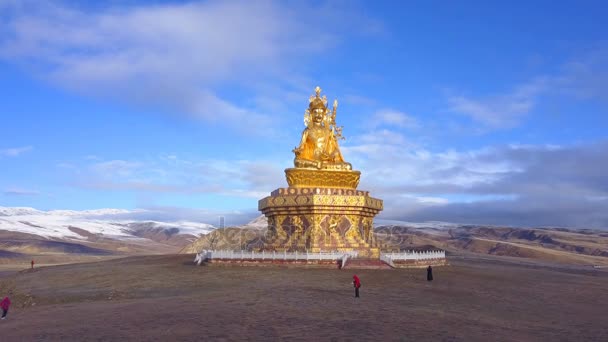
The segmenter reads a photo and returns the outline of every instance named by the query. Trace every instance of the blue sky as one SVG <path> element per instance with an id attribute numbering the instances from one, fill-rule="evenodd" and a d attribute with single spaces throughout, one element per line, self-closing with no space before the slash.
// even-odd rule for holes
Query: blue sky
<path id="1" fill-rule="evenodd" d="M 439 220 L 458 222 L 532 226 L 538 225 L 608 227 L 608 178 L 602 173 L 608 166 L 608 86 L 608 29 L 604 22 L 608 8 L 603 2 L 514 2 L 462 1 L 388 2 L 322 1 L 306 2 L 132 1 L 82 2 L 0 0 L 0 206 L 30 206 L 41 209 L 147 208 L 172 218 L 191 218 L 213 221 L 220 214 L 237 221 L 256 216 L 257 201 L 275 188 L 287 186 L 282 171 L 292 165 L 292 153 L 303 127 L 302 116 L 315 86 L 319 85 L 330 100 L 339 99 L 337 123 L 344 126 L 343 155 L 363 174 L 360 186 L 386 202 L 381 218 L 414 221 Z"/>

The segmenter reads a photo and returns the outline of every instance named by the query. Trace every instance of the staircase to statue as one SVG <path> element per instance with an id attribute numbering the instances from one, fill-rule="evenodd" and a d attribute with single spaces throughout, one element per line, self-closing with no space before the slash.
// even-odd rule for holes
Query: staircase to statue
<path id="1" fill-rule="evenodd" d="M 379 259 L 361 258 L 352 258 L 347 261 L 345 266 L 341 269 L 392 269 L 392 267 L 383 261 Z"/>

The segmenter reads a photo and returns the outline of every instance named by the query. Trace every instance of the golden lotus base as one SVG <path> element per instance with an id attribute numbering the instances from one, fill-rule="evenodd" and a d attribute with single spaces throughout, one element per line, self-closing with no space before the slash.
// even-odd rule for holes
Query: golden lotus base
<path id="1" fill-rule="evenodd" d="M 291 168 L 285 170 L 286 178 L 290 188 L 323 188 L 346 189 L 356 189 L 358 185 L 360 177 L 360 171 L 344 170 L 323 170 L 300 168 Z"/>
<path id="2" fill-rule="evenodd" d="M 323 251 L 358 251 L 360 256 L 375 258 L 379 257 L 379 251 L 373 237 L 373 217 L 379 213 L 383 207 L 382 200 L 370 197 L 368 192 L 351 189 L 329 188 L 299 188 L 292 187 L 276 189 L 269 196 L 259 201 L 259 209 L 268 219 L 268 232 L 262 248 L 267 250 L 286 251 L 318 252 Z"/>

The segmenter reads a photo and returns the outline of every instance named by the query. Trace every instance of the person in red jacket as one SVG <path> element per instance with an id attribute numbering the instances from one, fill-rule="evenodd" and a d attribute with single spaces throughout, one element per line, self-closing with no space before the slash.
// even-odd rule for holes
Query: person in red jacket
<path id="1" fill-rule="evenodd" d="M 353 283 L 355 290 L 355 297 L 358 298 L 359 298 L 359 288 L 361 287 L 361 283 L 359 278 L 357 275 L 353 275 Z"/>
<path id="2" fill-rule="evenodd" d="M 9 309 L 11 302 L 8 296 L 4 298 L 0 304 L 0 308 L 1 307 L 3 312 L 2 315 L 1 319 L 3 320 L 5 319 Z"/>

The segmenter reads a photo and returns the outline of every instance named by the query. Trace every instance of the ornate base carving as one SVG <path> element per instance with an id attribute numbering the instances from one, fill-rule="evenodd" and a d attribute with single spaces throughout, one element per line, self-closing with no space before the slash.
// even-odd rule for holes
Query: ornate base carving
<path id="1" fill-rule="evenodd" d="M 268 218 L 268 231 L 263 248 L 270 250 L 307 251 L 316 252 L 333 250 L 348 251 L 357 250 L 361 256 L 372 257 L 379 257 L 379 251 L 373 238 L 373 217 L 382 210 L 382 201 L 369 196 L 368 192 L 364 191 L 329 188 L 290 188 L 275 189 L 271 195 L 259 201 L 259 208 Z"/>
<path id="2" fill-rule="evenodd" d="M 360 171 L 344 170 L 323 170 L 300 168 L 291 168 L 285 170 L 286 178 L 290 188 L 324 188 L 347 189 L 354 189 L 358 186 L 360 175 Z"/>

